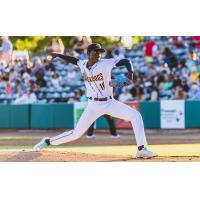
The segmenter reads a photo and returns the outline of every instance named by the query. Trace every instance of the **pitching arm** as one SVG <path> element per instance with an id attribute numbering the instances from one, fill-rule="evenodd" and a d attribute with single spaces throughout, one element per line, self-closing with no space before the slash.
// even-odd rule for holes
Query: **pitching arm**
<path id="1" fill-rule="evenodd" d="M 79 60 L 79 59 L 76 58 L 71 56 L 67 56 L 62 54 L 55 53 L 51 53 L 47 56 L 51 56 L 49 58 L 49 60 L 55 59 L 54 58 L 58 57 L 66 61 L 75 65 L 77 65 L 77 64 Z"/>

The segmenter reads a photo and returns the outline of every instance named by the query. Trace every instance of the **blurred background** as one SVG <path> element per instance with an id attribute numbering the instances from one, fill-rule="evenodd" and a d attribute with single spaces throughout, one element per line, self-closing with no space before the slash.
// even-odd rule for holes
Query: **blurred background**
<path id="1" fill-rule="evenodd" d="M 85 89 L 81 73 L 78 67 L 68 63 L 58 58 L 50 63 L 46 60 L 46 55 L 50 52 L 54 51 L 68 55 L 74 56 L 80 59 L 87 59 L 86 49 L 88 45 L 93 42 L 98 42 L 106 49 L 106 53 L 102 54 L 104 58 L 129 58 L 133 64 L 135 77 L 133 84 L 122 88 L 114 88 L 114 97 L 120 101 L 154 101 L 175 99 L 192 100 L 200 100 L 199 73 L 200 75 L 200 36 L 104 36 L 10 36 L 1 36 L 0 41 L 0 103 L 5 104 L 25 104 L 40 103 L 65 102 L 70 103 L 87 101 L 85 94 Z M 113 70 L 112 74 L 114 75 L 127 72 L 125 67 L 122 66 Z"/>

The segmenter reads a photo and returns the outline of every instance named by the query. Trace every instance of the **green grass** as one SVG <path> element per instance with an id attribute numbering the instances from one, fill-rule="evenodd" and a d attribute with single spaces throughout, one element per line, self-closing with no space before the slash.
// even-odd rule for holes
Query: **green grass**
<path id="1" fill-rule="evenodd" d="M 135 154 L 137 149 L 135 145 L 122 145 L 118 146 L 52 146 L 47 150 L 51 151 L 55 151 L 54 150 L 58 151 L 75 152 L 88 153 L 95 154 L 116 155 L 127 156 L 131 156 Z M 151 145 L 147 146 L 153 151 L 157 152 L 159 156 L 200 156 L 200 144 L 172 144 L 168 145 Z M 32 147 L 30 146 L 0 146 L 0 151 L 20 151 L 24 150 L 28 151 L 32 149 Z"/>
<path id="2" fill-rule="evenodd" d="M 32 140 L 39 139 L 37 140 L 41 139 L 41 136 L 0 136 L 0 140 Z"/>

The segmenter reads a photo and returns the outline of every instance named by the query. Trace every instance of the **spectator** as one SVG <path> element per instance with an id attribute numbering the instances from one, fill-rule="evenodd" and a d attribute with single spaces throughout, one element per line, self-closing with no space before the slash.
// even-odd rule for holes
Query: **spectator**
<path id="1" fill-rule="evenodd" d="M 200 100 L 200 90 L 199 86 L 195 83 L 193 83 L 189 92 L 189 99 L 192 100 Z"/>
<path id="2" fill-rule="evenodd" d="M 184 91 L 182 87 L 177 85 L 175 88 L 175 92 L 171 99 L 176 100 L 181 100 L 186 99 L 187 95 L 185 91 Z"/>
<path id="3" fill-rule="evenodd" d="M 56 72 L 55 71 L 55 64 L 54 66 L 53 62 L 50 62 L 46 59 L 44 59 L 44 66 L 45 70 L 50 71 Z"/>
<path id="4" fill-rule="evenodd" d="M 15 80 L 17 76 L 17 74 L 16 69 L 15 71 L 13 67 L 12 69 L 10 69 L 9 75 L 9 79 L 11 82 L 15 81 Z"/>
<path id="5" fill-rule="evenodd" d="M 30 104 L 37 103 L 37 98 L 34 92 L 32 91 L 34 90 L 29 89 L 27 96 L 27 104 Z"/>
<path id="6" fill-rule="evenodd" d="M 14 102 L 14 104 L 32 104 L 37 102 L 37 98 L 35 94 L 32 90 L 28 90 L 28 93 L 27 94 L 22 91 L 20 92 L 18 96 Z"/>
<path id="7" fill-rule="evenodd" d="M 174 74 L 173 79 L 173 88 L 175 88 L 177 86 L 181 86 L 181 78 L 178 74 Z"/>
<path id="8" fill-rule="evenodd" d="M 146 82 L 144 85 L 146 89 L 145 94 L 145 100 L 148 101 L 157 101 L 158 99 L 158 94 L 157 89 L 153 86 L 151 82 Z"/>
<path id="9" fill-rule="evenodd" d="M 181 85 L 185 93 L 188 94 L 190 88 L 187 82 L 187 80 L 184 76 L 183 79 L 181 81 Z M 187 96 L 188 96 L 188 95 L 187 94 Z"/>
<path id="10" fill-rule="evenodd" d="M 7 84 L 5 90 L 5 94 L 8 95 L 12 95 L 13 94 L 13 90 L 11 85 L 10 82 L 7 82 Z"/>
<path id="11" fill-rule="evenodd" d="M 184 38 L 181 36 L 173 36 L 170 38 L 172 43 L 173 44 L 177 47 L 175 48 L 184 48 L 185 47 L 184 42 Z"/>
<path id="12" fill-rule="evenodd" d="M 149 41 L 147 41 L 144 46 L 143 53 L 144 51 L 144 56 L 147 63 L 151 62 L 153 61 L 153 57 L 155 57 L 157 53 L 157 47 L 155 41 L 151 40 Z"/>
<path id="13" fill-rule="evenodd" d="M 190 51 L 187 58 L 186 65 L 189 71 L 190 71 L 191 68 L 196 65 L 195 58 L 195 53 L 192 51 Z"/>
<path id="14" fill-rule="evenodd" d="M 48 86 L 47 85 L 46 81 L 45 80 L 43 75 L 39 73 L 36 75 L 36 81 L 35 82 L 38 89 L 41 88 Z M 30 82 L 33 83 L 34 83 L 34 81 Z"/>
<path id="15" fill-rule="evenodd" d="M 22 80 L 24 81 L 25 85 L 27 85 L 31 78 L 31 69 L 30 68 L 26 68 L 22 70 L 21 69 L 20 75 L 21 73 Z"/>
<path id="16" fill-rule="evenodd" d="M 34 75 L 35 75 L 39 73 L 39 74 L 44 75 L 45 66 L 44 65 L 39 57 L 35 57 L 34 62 L 32 69 L 33 76 Z"/>
<path id="17" fill-rule="evenodd" d="M 144 91 L 143 86 L 138 83 L 140 82 L 136 82 L 134 86 L 133 86 L 131 90 L 130 88 L 130 92 L 134 100 L 144 101 L 145 99 Z"/>
<path id="18" fill-rule="evenodd" d="M 7 82 L 4 77 L 4 74 L 1 73 L 0 76 L 0 88 L 5 88 L 7 84 Z"/>
<path id="19" fill-rule="evenodd" d="M 1 37 L 2 41 L 2 58 L 5 62 L 6 60 L 7 65 L 11 60 L 12 52 L 12 48 L 13 48 L 12 44 L 8 37 L 9 36 L 3 36 Z"/>
<path id="20" fill-rule="evenodd" d="M 172 93 L 171 88 L 172 90 L 173 84 L 173 76 L 171 76 L 171 78 L 168 77 L 166 72 L 165 72 L 159 76 L 158 81 L 159 97 L 163 98 L 167 98 L 167 99 L 171 97 Z"/>
<path id="21" fill-rule="evenodd" d="M 165 47 L 163 52 L 164 58 L 164 59 L 168 65 L 171 70 L 174 68 L 177 68 L 178 64 L 176 56 L 174 55 L 168 47 Z"/>
<path id="22" fill-rule="evenodd" d="M 62 80 L 57 73 L 53 73 L 51 81 L 52 85 L 55 89 L 61 89 L 62 81 Z"/>
<path id="23" fill-rule="evenodd" d="M 179 61 L 179 64 L 176 71 L 177 73 L 178 74 L 180 75 L 178 76 L 184 77 L 188 77 L 189 71 L 186 65 L 186 61 L 183 59 Z"/>
<path id="24" fill-rule="evenodd" d="M 194 49 L 195 48 L 200 49 L 200 36 L 192 36 L 192 41 Z"/>
<path id="25" fill-rule="evenodd" d="M 26 92 L 26 88 L 24 84 L 20 79 L 16 79 L 15 82 L 13 89 L 13 93 L 16 94 L 21 94 Z"/>
<path id="26" fill-rule="evenodd" d="M 152 62 L 147 65 L 147 70 L 145 74 L 145 78 L 146 76 L 148 80 L 149 78 L 149 80 L 153 77 L 157 75 L 157 73 L 156 69 L 153 64 Z"/>
<path id="27" fill-rule="evenodd" d="M 68 72 L 65 79 L 66 84 L 69 85 L 73 86 L 77 84 L 77 80 L 78 82 L 81 78 L 77 72 L 75 68 L 70 68 L 69 67 Z"/>
<path id="28" fill-rule="evenodd" d="M 123 93 L 120 94 L 118 100 L 122 102 L 129 101 L 129 100 L 133 100 L 133 98 L 131 94 L 129 93 L 129 89 L 126 87 L 123 88 Z"/>
<path id="29" fill-rule="evenodd" d="M 16 104 L 24 104 L 26 101 L 26 96 L 23 94 L 25 94 L 21 89 L 21 92 L 20 90 L 18 94 L 17 92 L 17 96 L 13 103 Z"/>
<path id="30" fill-rule="evenodd" d="M 171 70 L 168 65 L 168 63 L 167 58 L 166 60 L 162 54 L 160 54 L 158 60 L 159 63 L 157 67 L 156 66 L 158 73 L 162 73 L 164 71 L 168 73 L 166 74 L 170 74 Z"/>
<path id="31" fill-rule="evenodd" d="M 191 83 L 194 82 L 198 83 L 199 81 L 199 74 L 197 70 L 197 68 L 198 67 L 194 66 L 190 69 L 190 72 L 189 79 Z"/>
<path id="32" fill-rule="evenodd" d="M 25 70 L 30 68 L 31 67 L 30 64 L 29 60 L 26 58 L 25 58 L 21 61 L 22 60 L 18 60 L 20 61 L 17 65 L 18 69 L 17 69 L 19 72 L 24 69 Z"/>
<path id="33" fill-rule="evenodd" d="M 0 63 L 0 72 L 3 73 L 5 72 L 6 64 L 6 63 L 3 59 Z"/>

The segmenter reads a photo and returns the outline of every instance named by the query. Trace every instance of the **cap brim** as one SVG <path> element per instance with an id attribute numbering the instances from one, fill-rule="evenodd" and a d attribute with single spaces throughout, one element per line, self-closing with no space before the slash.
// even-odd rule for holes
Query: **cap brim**
<path id="1" fill-rule="evenodd" d="M 105 51 L 105 49 L 101 48 L 93 50 L 96 51 L 98 51 L 102 53 L 106 52 Z"/>

